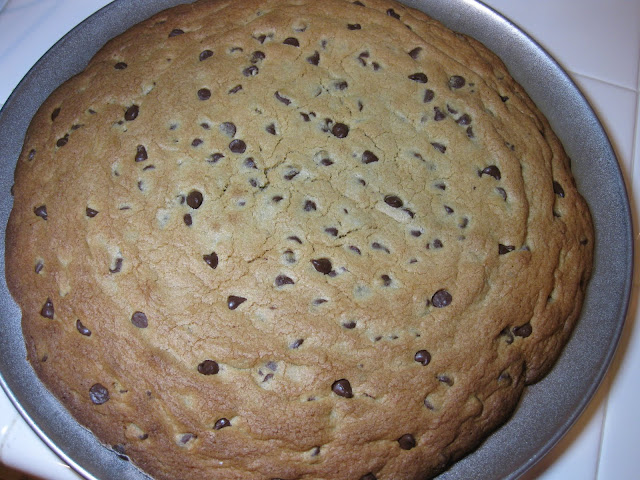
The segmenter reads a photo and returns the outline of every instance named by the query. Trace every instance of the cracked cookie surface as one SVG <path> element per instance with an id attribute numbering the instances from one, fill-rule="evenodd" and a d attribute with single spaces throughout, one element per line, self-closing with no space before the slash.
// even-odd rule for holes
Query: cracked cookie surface
<path id="1" fill-rule="evenodd" d="M 571 177 L 569 160 L 547 122 L 499 60 L 473 39 L 454 33 L 417 11 L 387 0 L 244 0 L 239 2 L 202 0 L 160 13 L 109 42 L 82 72 L 53 93 L 32 120 L 16 170 L 15 201 L 7 232 L 7 281 L 23 312 L 23 327 L 29 360 L 38 374 L 78 420 L 93 430 L 100 440 L 158 479 L 415 479 L 435 475 L 472 449 L 511 414 L 525 386 L 540 379 L 554 363 L 577 320 L 591 269 L 593 236 L 590 214 Z"/>

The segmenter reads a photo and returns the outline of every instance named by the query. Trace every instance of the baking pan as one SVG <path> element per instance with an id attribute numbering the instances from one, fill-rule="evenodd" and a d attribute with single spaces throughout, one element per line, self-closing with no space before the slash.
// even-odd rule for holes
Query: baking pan
<path id="1" fill-rule="evenodd" d="M 476 38 L 500 56 L 512 74 L 547 117 L 572 159 L 573 172 L 580 190 L 588 202 L 594 219 L 596 236 L 594 273 L 588 289 L 583 312 L 569 343 L 551 373 L 540 382 L 527 389 L 514 416 L 483 443 L 481 447 L 440 476 L 440 480 L 517 478 L 547 453 L 572 425 L 591 399 L 611 362 L 624 324 L 632 282 L 633 249 L 630 207 L 619 165 L 606 134 L 589 104 L 565 72 L 538 44 L 512 23 L 482 3 L 471 0 L 404 0 L 407 5 L 420 9 L 455 30 Z M 140 480 L 147 478 L 123 456 L 102 446 L 89 431 L 80 426 L 40 383 L 27 361 L 20 323 L 20 310 L 9 295 L 4 277 L 4 239 L 7 220 L 12 206 L 10 191 L 15 166 L 29 122 L 45 98 L 64 81 L 81 70 L 106 41 L 159 11 L 185 1 L 175 0 L 117 0 L 94 14 L 71 31 L 50 49 L 27 74 L 9 98 L 0 113 L 0 235 L 2 239 L 0 295 L 0 383 L 24 418 L 43 440 L 70 466 L 87 479 Z"/>

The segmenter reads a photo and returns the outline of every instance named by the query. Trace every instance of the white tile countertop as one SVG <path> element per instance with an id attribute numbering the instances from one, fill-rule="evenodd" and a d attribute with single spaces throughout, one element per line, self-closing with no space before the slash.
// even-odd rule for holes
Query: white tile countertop
<path id="1" fill-rule="evenodd" d="M 484 1 L 510 19 L 533 37 L 562 65 L 586 96 L 601 120 L 613 144 L 630 194 L 633 214 L 637 213 L 640 193 L 640 0 L 499 0 Z M 638 325 L 638 275 L 633 280 L 633 295 L 621 343 L 608 374 L 595 397 L 578 421 L 550 453 L 521 478 L 528 480 L 537 479 L 552 480 L 568 479 L 619 480 L 640 478 L 637 435 L 640 430 L 640 410 L 636 405 L 640 390 L 640 331 Z M 4 103 L 31 66 L 60 38 L 78 23 L 109 2 L 105 0 L 9 0 L 0 13 L 0 106 Z M 75 480 L 81 478 L 61 461 L 33 432 L 0 389 L 0 480 L 28 479 Z M 637 223 L 634 227 L 634 242 L 637 249 L 640 236 Z"/>

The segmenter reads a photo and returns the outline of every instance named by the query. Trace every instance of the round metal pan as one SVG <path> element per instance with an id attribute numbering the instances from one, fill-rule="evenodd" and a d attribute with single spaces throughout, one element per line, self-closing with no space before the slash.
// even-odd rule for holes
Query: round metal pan
<path id="1" fill-rule="evenodd" d="M 572 159 L 573 171 L 579 188 L 589 204 L 595 222 L 596 236 L 595 267 L 581 317 L 570 341 L 552 372 L 542 381 L 528 389 L 511 420 L 487 439 L 481 447 L 440 476 L 440 480 L 517 478 L 549 451 L 571 426 L 586 406 L 603 378 L 615 351 L 625 319 L 632 281 L 633 249 L 630 207 L 617 159 L 602 127 L 587 101 L 560 66 L 534 41 L 516 26 L 483 4 L 472 0 L 403 0 L 407 5 L 420 9 L 455 30 L 473 36 L 499 55 L 513 74 L 548 118 Z M 72 30 L 42 57 L 19 84 L 0 112 L 0 236 L 2 243 L 0 262 L 0 383 L 20 412 L 43 440 L 69 465 L 87 479 L 139 480 L 148 478 L 123 457 L 101 445 L 92 434 L 78 424 L 41 384 L 28 364 L 20 324 L 20 311 L 9 295 L 4 278 L 4 241 L 6 224 L 12 205 L 11 188 L 15 166 L 29 122 L 40 105 L 57 86 L 84 68 L 88 61 L 106 41 L 155 13 L 185 0 L 115 0 Z"/>

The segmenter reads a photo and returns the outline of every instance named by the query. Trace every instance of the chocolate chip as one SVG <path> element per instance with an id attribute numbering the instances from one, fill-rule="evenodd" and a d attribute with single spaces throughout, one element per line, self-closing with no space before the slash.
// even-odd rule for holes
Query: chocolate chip
<path id="1" fill-rule="evenodd" d="M 231 122 L 225 122 L 221 124 L 219 128 L 220 132 L 232 138 L 235 136 L 237 130 L 235 124 Z"/>
<path id="2" fill-rule="evenodd" d="M 352 245 L 348 248 L 352 251 L 353 251 L 359 255 L 361 255 L 361 250 L 356 246 Z"/>
<path id="3" fill-rule="evenodd" d="M 183 217 L 184 224 L 185 223 L 187 226 L 191 226 L 192 224 L 192 216 L 189 214 L 185 214 Z"/>
<path id="4" fill-rule="evenodd" d="M 317 206 L 316 203 L 310 200 L 306 200 L 303 209 L 308 212 L 317 210 Z"/>
<path id="5" fill-rule="evenodd" d="M 378 242 L 373 242 L 371 245 L 372 248 L 376 250 L 382 250 L 389 254 L 390 252 L 390 250 L 386 247 Z"/>
<path id="6" fill-rule="evenodd" d="M 431 301 L 432 305 L 437 308 L 442 308 L 447 306 L 451 304 L 452 300 L 452 296 L 446 289 L 439 290 L 432 296 Z"/>
<path id="7" fill-rule="evenodd" d="M 434 239 L 434 240 L 432 243 L 433 248 L 438 249 L 442 248 L 443 246 L 443 244 L 441 240 L 439 239 Z M 427 248 L 430 248 L 429 244 L 428 243 Z"/>
<path id="8" fill-rule="evenodd" d="M 198 372 L 203 375 L 214 375 L 219 373 L 219 364 L 215 361 L 207 359 L 200 363 L 197 367 Z"/>
<path id="9" fill-rule="evenodd" d="M 203 197 L 202 193 L 197 190 L 192 190 L 187 196 L 186 201 L 190 208 L 197 209 L 202 205 L 203 201 Z"/>
<path id="10" fill-rule="evenodd" d="M 338 229 L 334 227 L 328 227 L 324 229 L 325 232 L 335 237 L 337 237 L 339 232 L 338 233 Z"/>
<path id="11" fill-rule="evenodd" d="M 199 60 L 202 61 L 203 61 L 213 56 L 213 51 L 206 49 L 207 50 L 203 50 L 199 55 Z"/>
<path id="12" fill-rule="evenodd" d="M 138 328 L 147 328 L 148 326 L 148 320 L 146 314 L 142 312 L 138 311 L 137 311 L 132 315 L 131 320 L 132 324 Z"/>
<path id="13" fill-rule="evenodd" d="M 379 160 L 379 158 L 372 152 L 368 150 L 367 150 L 363 152 L 362 157 L 362 161 L 364 164 L 368 164 L 376 162 L 380 161 Z"/>
<path id="14" fill-rule="evenodd" d="M 365 6 L 361 1 L 357 0 L 351 3 L 353 3 L 353 4 L 358 6 L 365 7 Z"/>
<path id="15" fill-rule="evenodd" d="M 242 85 L 238 85 L 229 90 L 228 94 L 234 94 L 238 92 L 243 89 Z"/>
<path id="16" fill-rule="evenodd" d="M 135 158 L 135 162 L 140 162 L 144 161 L 148 159 L 148 155 L 146 149 L 143 145 L 138 145 L 137 148 Z"/>
<path id="17" fill-rule="evenodd" d="M 42 261 L 38 261 L 35 266 L 34 270 L 36 274 L 39 274 L 42 270 L 44 267 L 44 265 Z"/>
<path id="18" fill-rule="evenodd" d="M 197 147 L 203 143 L 204 143 L 202 139 L 198 138 L 196 138 L 192 141 L 191 145 L 193 148 Z"/>
<path id="19" fill-rule="evenodd" d="M 396 19 L 400 19 L 400 15 L 398 13 L 397 14 L 393 8 L 389 8 L 386 13 L 387 13 L 387 15 L 392 17 Z"/>
<path id="20" fill-rule="evenodd" d="M 283 197 L 280 195 L 276 195 L 272 197 L 272 201 L 278 203 L 283 200 Z"/>
<path id="21" fill-rule="evenodd" d="M 320 59 L 320 55 L 318 51 L 315 51 L 314 54 L 306 58 L 307 62 L 311 64 L 316 66 L 319 65 Z"/>
<path id="22" fill-rule="evenodd" d="M 213 164 L 217 163 L 220 159 L 224 158 L 224 155 L 221 153 L 217 153 L 210 155 L 206 162 Z"/>
<path id="23" fill-rule="evenodd" d="M 230 427 L 231 423 L 228 419 L 224 418 L 219 418 L 215 423 L 214 428 L 215 430 L 219 430 L 226 427 Z"/>
<path id="24" fill-rule="evenodd" d="M 234 153 L 236 153 L 240 154 L 245 152 L 247 147 L 245 142 L 242 140 L 238 139 L 234 139 L 229 145 L 229 149 Z"/>
<path id="25" fill-rule="evenodd" d="M 297 38 L 293 37 L 287 37 L 283 42 L 283 44 L 292 46 L 297 47 L 301 46 Z"/>
<path id="26" fill-rule="evenodd" d="M 34 208 L 34 212 L 36 216 L 40 217 L 45 220 L 49 219 L 48 218 L 47 210 L 46 205 L 41 205 L 39 206 Z"/>
<path id="27" fill-rule="evenodd" d="M 437 150 L 441 153 L 445 153 L 446 151 L 446 146 L 440 143 L 436 142 L 432 142 L 431 145 Z"/>
<path id="28" fill-rule="evenodd" d="M 469 125 L 471 122 L 472 121 L 470 116 L 467 114 L 463 114 L 463 115 L 459 117 L 456 121 L 457 124 L 464 126 Z"/>
<path id="29" fill-rule="evenodd" d="M 295 282 L 289 277 L 285 275 L 278 275 L 275 280 L 275 285 L 279 287 L 281 286 L 288 285 L 293 285 Z"/>
<path id="30" fill-rule="evenodd" d="M 264 52 L 260 51 L 254 51 L 252 54 L 250 61 L 253 63 L 258 63 L 266 58 L 266 54 Z"/>
<path id="31" fill-rule="evenodd" d="M 438 107 L 434 107 L 434 120 L 437 121 L 441 121 L 445 119 L 446 118 L 446 114 Z"/>
<path id="32" fill-rule="evenodd" d="M 312 259 L 311 262 L 315 270 L 323 274 L 329 274 L 332 270 L 332 265 L 331 261 L 327 258 L 321 258 L 317 259 Z"/>
<path id="33" fill-rule="evenodd" d="M 414 356 L 414 360 L 419 363 L 425 366 L 429 364 L 431 360 L 431 356 L 429 352 L 426 350 L 421 350 L 417 352 L 416 352 Z"/>
<path id="34" fill-rule="evenodd" d="M 58 107 L 54 109 L 51 114 L 51 120 L 54 121 L 58 116 L 62 108 Z"/>
<path id="35" fill-rule="evenodd" d="M 500 95 L 500 97 L 502 101 L 502 102 L 506 102 L 510 99 L 509 98 L 508 96 L 504 96 Z"/>
<path id="36" fill-rule="evenodd" d="M 184 34 L 185 32 L 181 29 L 176 28 L 171 31 L 168 36 L 169 38 Z"/>
<path id="37" fill-rule="evenodd" d="M 384 202 L 388 205 L 394 208 L 400 208 L 404 205 L 402 200 L 398 197 L 394 195 L 386 195 L 384 198 Z"/>
<path id="38" fill-rule="evenodd" d="M 415 73 L 408 76 L 408 78 L 418 83 L 423 83 L 423 84 L 428 82 L 428 78 L 425 73 L 418 72 L 420 73 Z"/>
<path id="39" fill-rule="evenodd" d="M 392 280 L 390 276 L 386 274 L 382 274 L 384 275 L 381 275 L 381 280 L 383 281 L 383 285 L 386 287 L 391 285 L 392 284 Z"/>
<path id="40" fill-rule="evenodd" d="M 202 88 L 198 90 L 197 94 L 198 98 L 202 101 L 208 100 L 211 96 L 211 92 L 209 89 L 205 88 Z"/>
<path id="41" fill-rule="evenodd" d="M 426 89 L 425 92 L 423 99 L 423 102 L 426 103 L 430 102 L 434 99 L 435 95 L 434 91 L 430 89 Z"/>
<path id="42" fill-rule="evenodd" d="M 496 180 L 500 180 L 501 178 L 501 173 L 498 167 L 494 165 L 491 165 L 486 167 L 482 170 L 478 172 L 478 176 L 482 176 L 483 174 L 488 175 L 496 179 Z"/>
<path id="43" fill-rule="evenodd" d="M 274 95 L 276 99 L 286 105 L 290 105 L 291 104 L 291 100 L 286 97 L 282 96 L 277 90 Z"/>
<path id="44" fill-rule="evenodd" d="M 106 387 L 99 383 L 96 383 L 90 388 L 89 393 L 91 401 L 96 405 L 101 405 L 109 401 L 110 396 L 108 391 Z"/>
<path id="45" fill-rule="evenodd" d="M 356 326 L 356 322 L 354 321 L 343 322 L 342 326 L 347 329 L 354 329 Z"/>
<path id="46" fill-rule="evenodd" d="M 362 28 L 360 24 L 348 24 L 347 27 L 350 30 L 360 30 Z"/>
<path id="47" fill-rule="evenodd" d="M 42 309 L 41 307 L 40 315 L 45 318 L 52 319 L 54 318 L 54 306 L 52 301 L 49 297 L 47 299 L 43 305 Z"/>
<path id="48" fill-rule="evenodd" d="M 398 439 L 399 446 L 404 450 L 410 450 L 416 447 L 416 442 L 414 437 L 410 434 L 405 434 Z"/>
<path id="49" fill-rule="evenodd" d="M 450 215 L 454 213 L 454 209 L 446 205 L 444 205 L 445 212 Z"/>
<path id="50" fill-rule="evenodd" d="M 464 77 L 456 75 L 450 77 L 448 84 L 451 89 L 458 89 L 464 87 L 466 83 L 466 81 Z"/>
<path id="51" fill-rule="evenodd" d="M 374 474 L 370 472 L 360 478 L 360 480 L 377 480 L 377 478 Z"/>
<path id="52" fill-rule="evenodd" d="M 276 135 L 277 134 L 276 127 L 274 123 L 271 123 L 265 127 L 265 130 L 272 135 Z"/>
<path id="53" fill-rule="evenodd" d="M 437 380 L 441 382 L 442 383 L 444 383 L 449 386 L 453 386 L 455 384 L 454 383 L 453 379 L 449 376 L 445 374 L 440 374 L 436 376 Z"/>
<path id="54" fill-rule="evenodd" d="M 521 326 L 513 328 L 513 332 L 516 336 L 524 338 L 526 338 L 532 334 L 532 327 L 530 323 L 525 324 Z"/>
<path id="55" fill-rule="evenodd" d="M 134 104 L 134 105 L 130 106 L 126 111 L 124 117 L 126 121 L 132 121 L 136 119 L 139 113 L 139 106 Z"/>
<path id="56" fill-rule="evenodd" d="M 69 139 L 69 135 L 67 133 L 65 136 L 58 139 L 56 143 L 56 146 L 61 148 L 67 144 Z"/>
<path id="57" fill-rule="evenodd" d="M 334 83 L 334 87 L 338 90 L 344 90 L 348 88 L 348 82 L 343 80 L 342 81 L 338 81 Z"/>
<path id="58" fill-rule="evenodd" d="M 245 77 L 249 77 L 258 75 L 259 71 L 258 67 L 254 66 L 256 65 L 251 65 L 243 70 L 243 74 Z"/>
<path id="59" fill-rule="evenodd" d="M 303 344 L 304 340 L 305 339 L 300 338 L 291 343 L 290 346 L 291 349 L 297 349 Z"/>
<path id="60" fill-rule="evenodd" d="M 563 188 L 557 181 L 553 181 L 553 190 L 556 195 L 561 198 L 564 198 L 565 196 L 565 192 Z"/>
<path id="61" fill-rule="evenodd" d="M 76 327 L 79 333 L 80 333 L 85 336 L 91 336 L 91 332 L 87 327 L 86 328 L 78 318 L 76 322 Z"/>
<path id="62" fill-rule="evenodd" d="M 218 256 L 215 252 L 210 253 L 212 254 L 207 254 L 203 255 L 203 259 L 212 269 L 216 269 L 219 261 Z"/>
<path id="63" fill-rule="evenodd" d="M 111 273 L 119 273 L 121 270 L 123 262 L 123 259 L 120 257 L 119 256 L 116 260 L 114 268 L 110 268 L 109 271 Z"/>
<path id="64" fill-rule="evenodd" d="M 238 308 L 241 304 L 245 302 L 247 299 L 243 297 L 233 295 L 229 295 L 227 301 L 227 305 L 230 310 L 234 310 Z"/>
<path id="65" fill-rule="evenodd" d="M 419 230 L 412 230 L 411 233 L 412 236 L 416 237 L 420 237 L 422 234 L 423 233 Z"/>
<path id="66" fill-rule="evenodd" d="M 291 167 L 283 177 L 284 179 L 289 181 L 296 177 L 300 172 L 299 170 L 293 167 Z"/>
<path id="67" fill-rule="evenodd" d="M 418 58 L 422 50 L 422 47 L 417 47 L 408 52 L 408 53 L 411 58 L 415 60 Z"/>
<path id="68" fill-rule="evenodd" d="M 503 255 L 513 251 L 515 250 L 515 246 L 508 246 L 501 244 L 499 244 L 499 255 Z"/>
<path id="69" fill-rule="evenodd" d="M 507 195 L 506 191 L 502 188 L 497 186 L 496 191 L 503 199 L 505 202 L 507 199 Z"/>
<path id="70" fill-rule="evenodd" d="M 123 70 L 127 68 L 129 66 L 124 62 L 119 62 L 115 64 L 114 67 L 117 70 Z"/>
<path id="71" fill-rule="evenodd" d="M 336 381 L 332 385 L 332 391 L 337 395 L 346 398 L 353 398 L 352 388 L 349 381 L 345 379 L 341 379 Z"/>
<path id="72" fill-rule="evenodd" d="M 345 138 L 348 136 L 349 132 L 349 127 L 346 125 L 342 123 L 335 123 L 331 130 L 332 134 L 338 138 Z"/>

